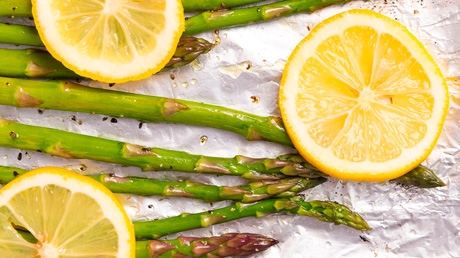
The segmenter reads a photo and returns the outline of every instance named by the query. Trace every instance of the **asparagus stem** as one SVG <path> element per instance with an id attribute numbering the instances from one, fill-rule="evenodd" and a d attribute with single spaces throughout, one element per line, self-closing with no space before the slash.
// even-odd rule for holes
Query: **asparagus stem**
<path id="1" fill-rule="evenodd" d="M 261 252 L 278 243 L 277 240 L 262 235 L 245 233 L 228 233 L 223 235 L 206 238 L 192 237 L 179 237 L 178 239 L 170 240 L 164 240 L 136 241 L 136 258 L 148 258 L 157 257 L 162 258 L 185 257 L 203 257 L 201 258 L 212 257 L 245 256 Z"/>
<path id="2" fill-rule="evenodd" d="M 35 27 L 22 25 L 10 24 L 0 23 L 0 43 L 12 44 L 19 45 L 40 46 L 44 46 L 41 40 Z"/>
<path id="3" fill-rule="evenodd" d="M 182 0 L 182 3 L 185 11 L 194 11 L 215 10 L 226 9 L 239 6 L 251 4 L 261 2 L 267 0 Z"/>
<path id="4" fill-rule="evenodd" d="M 161 170 L 170 170 L 197 173 L 204 173 L 240 176 L 247 179 L 277 179 L 285 177 L 283 173 L 287 168 L 290 176 L 294 169 L 297 174 L 307 177 L 318 177 L 316 172 L 303 168 L 300 164 L 274 159 L 254 159 L 241 156 L 230 158 L 211 157 L 189 154 L 185 152 L 154 148 L 150 148 L 124 142 L 89 136 L 48 128 L 21 124 L 6 120 L 0 118 L 0 146 L 28 150 L 39 151 L 53 155 L 68 158 L 89 159 L 139 167 L 144 171 Z M 24 103 L 36 103 L 38 100 L 20 90 L 14 97 Z M 7 96 L 0 96 L 2 99 Z"/>
<path id="5" fill-rule="evenodd" d="M 63 66 L 60 62 L 55 59 L 48 53 L 44 51 L 33 49 L 4 49 L 0 48 L 0 75 L 15 77 L 33 77 L 56 78 L 65 78 L 72 79 L 81 78 L 81 77 Z"/>
<path id="6" fill-rule="evenodd" d="M 58 61 L 53 58 L 48 52 L 34 49 L 0 49 L 0 75 L 14 77 L 32 77 L 55 78 L 65 78 L 70 79 L 81 78 L 81 77 L 65 67 Z M 176 67 L 187 65 L 194 60 L 200 55 L 208 52 L 212 49 L 212 44 L 205 40 L 200 38 L 190 37 L 183 37 L 179 42 L 174 55 L 162 71 L 166 71 Z"/>
<path id="7" fill-rule="evenodd" d="M 347 207 L 331 201 L 312 201 L 308 202 L 302 201 L 297 198 L 292 198 L 288 199 L 272 199 L 264 200 L 254 204 L 247 204 L 237 203 L 231 206 L 219 209 L 193 214 L 183 214 L 173 217 L 152 221 L 134 222 L 136 237 L 141 238 L 151 238 L 155 239 L 165 235 L 198 228 L 202 228 L 246 217 L 254 216 L 259 218 L 271 213 L 281 213 L 298 214 L 304 216 L 314 217 L 322 221 L 331 222 L 338 224 L 342 224 L 362 231 L 371 229 L 360 215 L 352 211 Z"/>
<path id="8" fill-rule="evenodd" d="M 421 188 L 433 188 L 437 187 L 446 186 L 446 184 L 438 177 L 436 175 L 433 171 L 422 165 L 420 165 L 414 169 L 406 174 L 402 176 L 392 180 L 391 181 L 399 183 L 405 185 L 415 186 Z"/>
<path id="9" fill-rule="evenodd" d="M 9 17 L 32 17 L 32 5 L 30 0 L 1 0 L 0 3 L 0 17 L 8 16 Z"/>
<path id="10" fill-rule="evenodd" d="M 253 182 L 247 186 L 237 187 L 206 185 L 187 180 L 178 182 L 170 181 L 161 181 L 157 180 L 132 177 L 120 177 L 108 174 L 102 174 L 100 175 L 89 175 L 87 176 L 101 183 L 114 193 L 122 193 L 142 195 L 152 195 L 172 197 L 186 197 L 204 200 L 206 202 L 213 202 L 225 200 L 233 200 L 248 203 L 255 202 L 264 199 L 275 197 L 291 197 L 302 191 L 316 186 L 326 181 L 325 177 L 312 179 L 304 178 L 289 178 L 280 180 Z M 14 167 L 0 166 L 0 183 L 4 185 L 8 183 L 16 177 L 25 173 L 29 170 Z"/>
<path id="11" fill-rule="evenodd" d="M 263 117 L 227 108 L 196 102 L 113 91 L 93 88 L 62 81 L 35 81 L 0 77 L 0 104 L 21 107 L 33 107 L 78 112 L 95 113 L 118 117 L 122 116 L 150 122 L 166 122 L 198 125 L 217 128 L 233 132 L 242 135 L 249 140 L 266 140 L 289 146 L 293 145 L 282 124 L 282 119 L 275 117 Z M 28 96 L 30 101 L 25 102 L 20 96 Z"/>
<path id="12" fill-rule="evenodd" d="M 182 4 L 185 11 L 197 11 L 225 9 L 238 6 L 264 1 L 266 0 L 182 0 Z M 0 3 L 0 17 L 32 17 L 32 5 L 30 0 L 2 0 Z"/>
<path id="13" fill-rule="evenodd" d="M 436 175 L 430 168 L 420 165 L 414 169 L 410 171 L 404 175 L 390 181 L 399 183 L 404 185 L 415 186 L 421 188 L 431 188 L 445 186 L 447 185 L 438 177 Z M 292 162 L 296 163 L 300 163 L 306 168 L 313 170 L 320 171 L 318 169 L 310 164 L 301 156 L 297 154 L 288 154 L 277 157 L 278 159 Z M 325 174 L 322 176 L 326 176 Z"/>
<path id="14" fill-rule="evenodd" d="M 287 0 L 269 4 L 246 8 L 212 12 L 210 11 L 204 12 L 195 16 L 188 18 L 185 23 L 185 30 L 184 35 L 191 35 L 206 31 L 235 26 L 251 23 L 270 20 L 276 18 L 290 15 L 302 12 L 312 12 L 316 10 L 333 4 L 346 2 L 351 0 Z"/>
<path id="15" fill-rule="evenodd" d="M 136 241 L 136 258 L 150 258 L 199 257 L 203 258 L 212 257 L 245 256 L 261 252 L 278 243 L 277 240 L 259 234 L 243 233 L 228 233 L 219 236 L 207 237 L 181 237 L 171 240 L 152 240 Z M 16 229 L 22 238 L 35 245 L 38 241 L 30 232 Z"/>

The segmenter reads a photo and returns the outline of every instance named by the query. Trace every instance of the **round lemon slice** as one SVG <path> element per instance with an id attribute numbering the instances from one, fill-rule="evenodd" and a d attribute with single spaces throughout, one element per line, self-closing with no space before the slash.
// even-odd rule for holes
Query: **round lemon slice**
<path id="1" fill-rule="evenodd" d="M 362 181 L 381 181 L 399 177 L 417 166 L 430 154 L 441 132 L 448 107 L 448 92 L 446 83 L 439 68 L 423 46 L 406 28 L 396 21 L 375 12 L 366 10 L 351 10 L 334 16 L 318 24 L 305 39 L 300 42 L 289 58 L 282 77 L 279 101 L 283 119 L 288 132 L 296 148 L 305 159 L 324 172 L 339 179 Z"/>
<path id="2" fill-rule="evenodd" d="M 169 61 L 174 53 L 184 28 L 184 17 L 183 10 L 180 0 L 150 0 L 146 1 L 130 0 L 32 0 L 34 18 L 38 32 L 48 51 L 68 68 L 82 76 L 105 82 L 118 83 L 146 78 L 162 69 Z"/>
<path id="3" fill-rule="evenodd" d="M 61 168 L 46 167 L 31 171 L 15 179 L 0 190 L 0 257 L 17 258 L 37 257 L 48 258 L 93 257 L 122 258 L 135 257 L 135 239 L 133 226 L 121 204 L 111 192 L 101 184 L 91 179 Z M 37 241 L 32 243 L 28 241 L 19 234 L 17 228 L 24 229 L 30 232 Z"/>

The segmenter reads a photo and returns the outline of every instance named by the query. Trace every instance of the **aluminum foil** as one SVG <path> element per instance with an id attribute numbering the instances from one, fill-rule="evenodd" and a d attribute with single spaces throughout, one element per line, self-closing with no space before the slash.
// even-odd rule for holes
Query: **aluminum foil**
<path id="1" fill-rule="evenodd" d="M 442 1 L 412 0 L 376 0 L 372 1 L 356 1 L 323 9 L 311 14 L 301 14 L 243 27 L 203 33 L 198 36 L 221 43 L 209 53 L 202 56 L 192 65 L 156 75 L 141 81 L 115 85 L 109 89 L 212 103 L 261 115 L 279 115 L 277 97 L 279 84 L 285 62 L 297 43 L 308 34 L 312 27 L 324 19 L 342 11 L 357 8 L 371 9 L 395 19 L 404 24 L 422 42 L 438 63 L 447 79 L 450 93 L 450 106 L 442 134 L 433 152 L 423 164 L 433 169 L 449 185 L 435 189 L 421 189 L 401 186 L 390 182 L 376 183 L 350 182 L 332 179 L 322 185 L 304 192 L 306 200 L 333 200 L 346 205 L 363 215 L 373 230 L 364 233 L 344 226 L 337 226 L 306 217 L 286 215 L 271 215 L 262 219 L 248 218 L 211 227 L 179 233 L 186 236 L 209 236 L 229 232 L 244 232 L 259 233 L 273 237 L 280 241 L 278 245 L 254 257 L 460 257 L 460 167 L 460 123 L 460 0 Z M 266 142 L 248 142 L 238 135 L 220 130 L 195 126 L 158 123 L 145 123 L 141 125 L 135 120 L 123 118 L 114 118 L 101 115 L 31 109 L 19 109 L 0 105 L 0 117 L 24 123 L 60 129 L 78 133 L 141 144 L 186 151 L 192 153 L 225 157 L 237 155 L 256 157 L 275 157 L 280 154 L 293 153 L 293 149 Z M 34 152 L 0 148 L 0 164 L 28 168 L 53 165 L 78 170 L 82 164 L 87 168 L 84 173 L 110 172 L 120 175 L 134 175 L 167 180 L 186 178 L 205 183 L 224 185 L 242 185 L 246 182 L 238 177 L 201 175 L 172 172 L 154 172 L 142 173 L 139 169 L 85 160 L 69 160 Z M 228 206 L 230 202 L 207 204 L 201 201 L 181 198 L 142 197 L 131 195 L 119 195 L 132 220 L 147 220 L 164 218 L 186 212 L 198 212 Z M 90 86 L 104 88 L 110 87 L 106 84 L 91 81 Z M 176 238 L 178 234 L 165 237 Z"/>

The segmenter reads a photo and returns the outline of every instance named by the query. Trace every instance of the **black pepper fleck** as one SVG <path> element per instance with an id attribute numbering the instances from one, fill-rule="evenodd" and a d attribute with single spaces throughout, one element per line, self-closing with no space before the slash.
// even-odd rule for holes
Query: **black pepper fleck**
<path id="1" fill-rule="evenodd" d="M 113 118 L 109 121 L 112 123 L 117 123 L 117 119 L 115 118 Z"/>

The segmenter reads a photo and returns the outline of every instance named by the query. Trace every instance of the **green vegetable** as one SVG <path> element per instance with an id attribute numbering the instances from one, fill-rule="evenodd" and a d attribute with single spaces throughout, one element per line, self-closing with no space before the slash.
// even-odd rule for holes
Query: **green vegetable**
<path id="1" fill-rule="evenodd" d="M 231 206 L 206 212 L 191 214 L 184 214 L 173 217 L 158 220 L 138 222 L 134 222 L 136 237 L 141 238 L 151 238 L 155 239 L 162 236 L 192 229 L 208 227 L 214 224 L 218 224 L 246 217 L 250 217 L 254 216 L 259 218 L 271 213 L 281 213 L 296 214 L 304 216 L 314 217 L 322 221 L 345 225 L 363 231 L 371 229 L 360 215 L 352 211 L 347 207 L 335 202 L 327 201 L 312 201 L 306 202 L 293 197 L 289 199 L 272 199 L 264 200 L 254 204 L 247 204 L 237 203 Z"/>
<path id="2" fill-rule="evenodd" d="M 108 174 L 102 174 L 100 175 L 89 175 L 87 176 L 101 183 L 114 193 L 122 193 L 142 195 L 154 195 L 172 197 L 186 197 L 190 198 L 201 199 L 207 202 L 213 202 L 225 200 L 233 200 L 248 203 L 257 201 L 273 197 L 291 197 L 302 191 L 316 186 L 326 181 L 325 177 L 312 179 L 304 178 L 289 178 L 269 181 L 251 182 L 248 186 L 236 187 L 205 185 L 187 180 L 178 182 L 170 181 L 163 181 L 131 177 L 119 177 Z M 25 173 L 27 170 L 14 167 L 0 166 L 0 184 L 7 184 L 16 177 Z"/>
<path id="3" fill-rule="evenodd" d="M 215 10 L 226 9 L 239 6 L 256 3 L 261 2 L 266 0 L 182 0 L 182 3 L 185 11 L 192 11 Z"/>
<path id="4" fill-rule="evenodd" d="M 263 117 L 227 108 L 196 102 L 173 99 L 92 88 L 64 81 L 35 81 L 0 77 L 0 104 L 21 107 L 32 107 L 70 111 L 103 114 L 118 117 L 122 116 L 137 119 L 141 121 L 166 122 L 198 125 L 217 128 L 237 133 L 249 140 L 267 140 L 289 146 L 293 146 L 291 141 L 282 124 L 282 119 L 275 117 Z M 17 62 L 13 60 L 9 63 Z M 25 100 L 23 96 L 28 96 Z"/>
<path id="5" fill-rule="evenodd" d="M 81 78 L 81 77 L 65 67 L 58 61 L 53 58 L 48 52 L 34 49 L 4 49 L 0 48 L 0 76 L 19 77 L 32 77 L 55 78 L 65 78 L 70 79 Z M 190 37 L 182 37 L 178 44 L 174 55 L 162 71 L 166 71 L 176 67 L 187 65 L 194 60 L 200 55 L 208 52 L 212 49 L 212 44 L 205 40 L 200 38 Z"/>
<path id="6" fill-rule="evenodd" d="M 184 8 L 184 11 L 211 10 L 215 10 L 239 6 L 263 1 L 265 0 L 182 0 L 182 4 Z M 32 5 L 30 0 L 0 0 L 0 17 L 32 17 Z"/>
<path id="7" fill-rule="evenodd" d="M 282 171 L 287 171 L 289 175 L 296 174 L 307 177 L 318 177 L 316 172 L 306 169 L 299 164 L 275 159 L 255 159 L 239 156 L 232 158 L 223 158 L 189 154 L 185 152 L 146 147 L 125 142 L 111 140 L 53 129 L 16 123 L 8 120 L 0 119 L 0 146 L 19 149 L 39 151 L 53 155 L 68 158 L 89 159 L 139 167 L 144 171 L 161 170 L 170 170 L 195 173 L 204 173 L 240 176 L 247 179 L 277 179 L 285 177 Z M 27 106 L 35 104 L 38 100 L 20 90 L 12 97 Z M 0 99 L 7 97 L 0 94 Z"/>
<path id="8" fill-rule="evenodd" d="M 309 13 L 321 8 L 334 4 L 347 2 L 351 0 L 286 0 L 269 4 L 246 8 L 228 10 L 218 11 L 207 11 L 187 19 L 185 23 L 185 30 L 184 35 L 191 35 L 206 31 L 219 29 L 223 28 L 243 25 L 256 22 L 271 20 L 275 18 L 286 16 L 298 13 Z"/>
<path id="9" fill-rule="evenodd" d="M 208 237 L 182 237 L 172 240 L 150 240 L 136 241 L 136 258 L 166 258 L 189 257 L 197 257 L 201 258 L 212 257 L 245 256 L 261 252 L 278 243 L 277 240 L 259 234 L 243 233 L 229 233 L 218 236 Z M 37 239 L 29 232 L 17 229 L 17 232 L 27 241 L 34 244 L 37 243 Z"/>
<path id="10" fill-rule="evenodd" d="M 161 258 L 190 257 L 198 257 L 203 258 L 210 257 L 219 258 L 217 257 L 240 256 L 245 256 L 261 252 L 278 243 L 277 240 L 262 235 L 245 233 L 228 233 L 223 235 L 206 238 L 192 237 L 180 237 L 174 240 L 164 240 L 136 241 L 136 258 L 148 258 L 157 257 Z"/>
<path id="11" fill-rule="evenodd" d="M 390 181 L 399 183 L 404 185 L 415 186 L 421 188 L 430 188 L 446 186 L 446 184 L 438 177 L 436 175 L 430 168 L 420 165 L 404 175 Z M 276 158 L 278 159 L 302 164 L 305 168 L 318 171 L 319 173 L 319 170 L 310 164 L 301 156 L 297 154 L 290 154 L 286 155 L 283 155 Z M 325 174 L 322 176 L 326 176 Z"/>

